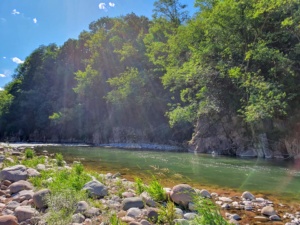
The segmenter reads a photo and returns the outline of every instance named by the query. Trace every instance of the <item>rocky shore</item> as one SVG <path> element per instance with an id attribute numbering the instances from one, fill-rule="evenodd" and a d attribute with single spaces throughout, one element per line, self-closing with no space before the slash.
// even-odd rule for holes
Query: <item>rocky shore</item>
<path id="1" fill-rule="evenodd" d="M 155 179 L 147 185 L 138 179 L 134 182 L 122 178 L 120 174 L 101 174 L 93 172 L 85 172 L 80 163 L 76 162 L 68 165 L 59 157 L 50 156 L 47 151 L 43 151 L 43 156 L 32 156 L 33 149 L 4 147 L 0 147 L 0 160 L 2 168 L 0 172 L 0 225 L 27 225 L 62 224 L 84 225 L 99 224 L 103 225 L 110 224 L 148 225 L 155 224 L 271 224 L 296 225 L 300 224 L 300 205 L 291 205 L 274 202 L 266 198 L 256 196 L 247 191 L 238 195 L 233 196 L 220 193 L 212 193 L 207 190 L 196 189 L 186 184 L 179 184 L 169 188 L 162 188 Z"/>

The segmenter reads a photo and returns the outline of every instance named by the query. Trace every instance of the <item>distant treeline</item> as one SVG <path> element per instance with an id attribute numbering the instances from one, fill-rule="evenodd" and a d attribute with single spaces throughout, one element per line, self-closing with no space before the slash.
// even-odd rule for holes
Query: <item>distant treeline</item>
<path id="1" fill-rule="evenodd" d="M 182 142 L 190 139 L 197 123 L 203 116 L 213 118 L 225 113 L 239 116 L 255 133 L 259 123 L 271 120 L 286 120 L 299 109 L 300 71 L 300 13 L 298 0 L 211 0 L 195 0 L 196 13 L 191 17 L 179 0 L 159 0 L 154 3 L 153 19 L 133 14 L 114 18 L 104 17 L 90 24 L 89 31 L 83 31 L 76 40 L 71 38 L 61 46 L 53 44 L 42 46 L 33 51 L 15 71 L 12 82 L 5 86 L 5 90 L 0 92 L 0 140 L 12 137 L 22 140 L 51 140 L 54 136 L 61 140 L 75 140 L 90 141 L 97 136 L 98 142 L 109 142 L 116 129 L 130 129 L 142 132 L 146 140 L 151 142 L 166 143 L 170 141 Z"/>

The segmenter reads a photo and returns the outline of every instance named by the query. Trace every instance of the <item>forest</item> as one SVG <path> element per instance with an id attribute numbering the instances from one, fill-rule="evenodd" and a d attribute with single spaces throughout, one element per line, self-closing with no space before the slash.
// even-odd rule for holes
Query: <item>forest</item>
<path id="1" fill-rule="evenodd" d="M 137 15 L 133 13 L 115 18 L 103 17 L 91 23 L 88 31 L 82 31 L 77 39 L 69 39 L 61 46 L 51 44 L 36 48 L 15 71 L 13 79 L 0 93 L 0 139 L 4 141 L 82 142 L 95 144 L 117 142 L 143 142 L 167 144 L 188 144 L 194 149 L 208 153 L 213 147 L 232 155 L 251 146 L 255 148 L 266 146 L 273 151 L 286 151 L 290 154 L 300 151 L 294 141 L 300 131 L 300 119 L 299 114 L 300 102 L 300 0 L 196 0 L 194 4 L 197 12 L 193 15 L 186 11 L 186 5 L 181 4 L 179 0 L 156 0 L 152 18 Z"/>

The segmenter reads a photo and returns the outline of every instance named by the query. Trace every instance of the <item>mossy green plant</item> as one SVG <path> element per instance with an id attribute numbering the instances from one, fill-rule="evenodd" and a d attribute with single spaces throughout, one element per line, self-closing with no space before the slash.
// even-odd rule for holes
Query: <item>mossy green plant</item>
<path id="1" fill-rule="evenodd" d="M 64 161 L 63 156 L 61 153 L 56 153 L 55 156 L 56 162 L 58 167 L 59 166 L 63 166 L 64 165 Z"/>
<path id="2" fill-rule="evenodd" d="M 34 150 L 30 148 L 26 148 L 25 151 L 25 158 L 28 159 L 32 159 L 35 155 L 35 154 Z"/>
<path id="3" fill-rule="evenodd" d="M 164 191 L 163 187 L 157 179 L 153 175 L 153 179 L 145 189 L 153 199 L 154 200 L 158 202 L 162 202 L 166 200 L 167 198 L 166 192 Z"/>

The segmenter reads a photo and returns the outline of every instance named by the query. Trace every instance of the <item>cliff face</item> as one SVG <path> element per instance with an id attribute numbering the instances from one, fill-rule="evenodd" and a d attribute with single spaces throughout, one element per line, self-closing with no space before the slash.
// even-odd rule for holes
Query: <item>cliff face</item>
<path id="1" fill-rule="evenodd" d="M 242 157 L 251 157 L 278 158 L 293 157 L 300 154 L 300 122 L 295 123 L 295 118 L 292 118 L 286 121 L 265 121 L 260 124 L 256 124 L 255 127 L 251 127 L 242 121 L 242 119 L 235 115 L 224 114 L 210 117 L 203 117 L 198 120 L 193 137 L 189 144 L 189 147 L 191 151 L 206 153 L 210 153 L 213 151 L 218 154 L 230 155 L 234 155 Z"/>

